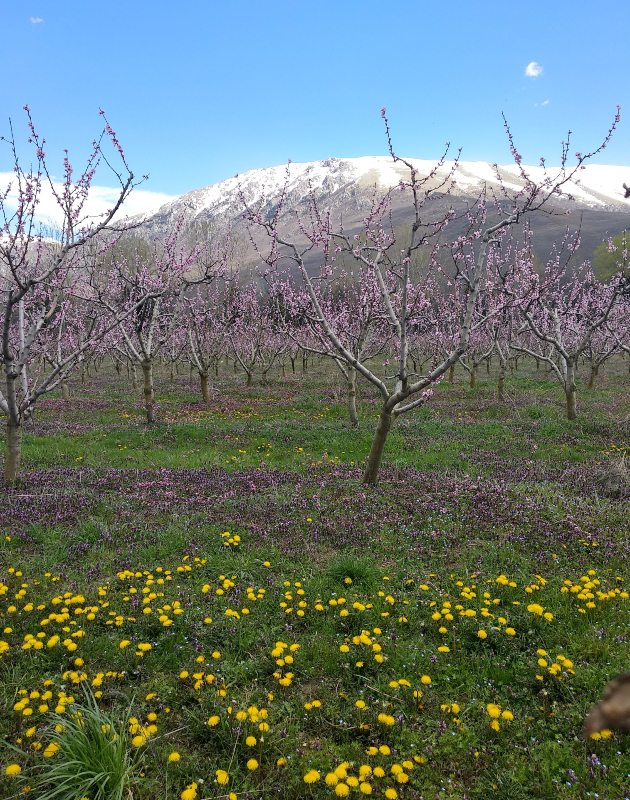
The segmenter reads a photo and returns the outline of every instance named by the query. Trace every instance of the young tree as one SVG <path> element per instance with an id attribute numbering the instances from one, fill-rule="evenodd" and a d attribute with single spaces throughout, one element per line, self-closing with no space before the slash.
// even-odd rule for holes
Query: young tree
<path id="1" fill-rule="evenodd" d="M 390 329 L 380 310 L 380 291 L 372 275 L 363 270 L 357 274 L 341 269 L 320 283 L 320 305 L 326 318 L 334 319 L 345 348 L 360 362 L 370 361 L 383 353 L 391 337 Z M 310 298 L 303 286 L 297 286 L 291 276 L 275 276 L 273 281 L 268 277 L 271 298 L 276 308 L 276 317 L 282 323 L 286 338 L 304 352 L 325 356 L 333 360 L 345 380 L 348 410 L 351 425 L 356 428 L 359 422 L 356 408 L 357 386 L 357 369 L 340 357 L 338 351 L 323 332 L 317 318 L 312 315 Z"/>
<path id="2" fill-rule="evenodd" d="M 495 220 L 488 220 L 485 194 L 466 213 L 468 225 L 465 233 L 452 242 L 442 241 L 447 225 L 456 217 L 453 209 L 437 217 L 431 211 L 431 197 L 436 192 L 449 193 L 457 161 L 444 178 L 445 154 L 428 176 L 422 177 L 413 163 L 397 156 L 392 146 L 387 119 L 383 111 L 391 155 L 395 163 L 408 168 L 409 178 L 374 202 L 364 220 L 361 232 L 351 237 L 340 224 L 334 225 L 331 213 L 322 209 L 314 193 L 310 194 L 307 216 L 297 216 L 300 235 L 294 238 L 285 237 L 280 229 L 286 202 L 287 183 L 271 217 L 262 213 L 263 202 L 257 207 L 250 206 L 242 194 L 246 220 L 268 234 L 270 246 L 263 259 L 271 270 L 278 270 L 281 264 L 291 263 L 309 300 L 309 314 L 341 362 L 355 369 L 379 390 L 381 397 L 381 409 L 363 478 L 364 483 L 376 484 L 388 432 L 397 417 L 425 403 L 432 393 L 432 387 L 467 350 L 470 335 L 483 323 L 473 320 L 480 296 L 484 292 L 493 253 L 500 248 L 502 233 L 530 213 L 544 208 L 552 197 L 559 195 L 583 163 L 602 147 L 585 156 L 576 154 L 577 166 L 568 168 L 569 143 L 563 144 L 561 167 L 552 174 L 545 170 L 538 183 L 526 171 L 506 123 L 510 146 L 518 171 L 522 188 L 514 192 L 503 186 L 502 196 L 494 202 Z M 396 368 L 382 380 L 346 346 L 340 322 L 324 307 L 321 287 L 334 272 L 336 257 L 341 252 L 354 259 L 357 271 L 370 274 L 378 287 L 380 313 L 391 329 L 396 352 Z M 414 285 L 410 272 L 412 257 L 419 248 L 430 251 L 434 269 L 442 266 L 436 255 L 442 247 L 450 253 L 451 265 L 445 270 L 455 296 L 458 311 L 457 328 L 450 351 L 424 375 L 416 375 L 409 367 L 409 334 L 415 326 L 429 327 L 438 323 L 432 319 L 433 308 L 421 280 Z M 401 191 L 409 198 L 412 221 L 404 247 L 400 247 L 390 215 L 393 191 Z M 305 259 L 312 250 L 319 254 L 319 268 L 316 275 L 309 274 Z M 606 145 L 617 123 L 616 118 L 602 146 Z"/>
<path id="3" fill-rule="evenodd" d="M 265 290 L 258 280 L 258 276 L 254 275 L 243 285 L 233 285 L 228 293 L 231 323 L 227 330 L 230 351 L 235 361 L 235 365 L 239 364 L 247 376 L 247 386 L 252 386 L 254 371 L 261 365 L 266 374 L 273 364 L 277 355 L 286 345 L 286 339 L 278 340 L 277 329 Z"/>
<path id="4" fill-rule="evenodd" d="M 548 364 L 565 392 L 567 419 L 574 420 L 577 416 L 577 397 L 576 370 L 579 358 L 587 351 L 596 333 L 604 327 L 622 298 L 630 289 L 628 278 L 620 275 L 610 283 L 603 285 L 596 282 L 588 263 L 577 266 L 572 259 L 579 241 L 577 235 L 570 242 L 567 234 L 565 241 L 568 257 L 562 261 L 562 247 L 549 262 L 542 278 L 535 270 L 531 256 L 518 260 L 515 273 L 520 300 L 516 307 L 523 323 L 516 332 L 518 337 L 512 346 L 515 351 L 525 353 Z"/>
<path id="5" fill-rule="evenodd" d="M 204 402 L 210 402 L 209 375 L 212 370 L 217 377 L 219 373 L 219 363 L 228 350 L 228 331 L 234 322 L 233 311 L 229 299 L 232 284 L 229 279 L 222 277 L 215 280 L 212 284 L 194 287 L 193 293 L 185 299 L 185 318 L 188 347 L 186 352 L 190 362 L 199 374 L 202 395 Z"/>
<path id="6" fill-rule="evenodd" d="M 185 292 L 188 287 L 209 279 L 214 265 L 206 262 L 201 270 L 202 249 L 196 245 L 189 249 L 181 243 L 182 220 L 162 241 L 155 240 L 150 256 L 137 252 L 134 257 L 113 257 L 107 283 L 99 292 L 99 301 L 110 313 L 120 333 L 121 341 L 118 347 L 121 356 L 130 357 L 143 369 L 145 412 L 149 425 L 155 421 L 155 398 L 153 380 L 155 359 L 163 348 L 170 342 L 176 327 L 181 319 Z"/>
<path id="7" fill-rule="evenodd" d="M 594 332 L 588 345 L 583 354 L 584 361 L 589 364 L 590 369 L 587 385 L 587 389 L 593 389 L 595 385 L 595 381 L 603 364 L 619 352 L 619 347 L 614 337 L 610 333 L 605 325 Z"/>
<path id="8" fill-rule="evenodd" d="M 102 266 L 102 258 L 90 261 L 86 258 L 88 247 L 102 256 L 120 229 L 113 221 L 134 187 L 134 178 L 115 133 L 106 121 L 100 135 L 94 142 L 85 169 L 76 179 L 66 150 L 63 159 L 63 177 L 59 184 L 52 180 L 46 157 L 45 140 L 36 132 L 29 107 L 25 107 L 29 131 L 28 143 L 34 148 L 34 164 L 27 169 L 22 166 L 12 126 L 9 137 L 0 139 L 9 147 L 13 162 L 13 181 L 0 195 L 0 360 L 4 383 L 0 392 L 0 409 L 7 418 L 7 441 L 4 474 L 4 482 L 13 482 L 19 474 L 23 430 L 38 398 L 54 389 L 65 380 L 88 350 L 109 330 L 91 305 L 82 307 L 80 314 L 76 313 L 81 304 L 91 304 L 96 274 Z M 103 161 L 109 166 L 119 182 L 120 192 L 112 208 L 96 220 L 88 216 L 85 205 L 96 170 Z M 38 206 L 45 191 L 49 192 L 57 205 L 60 221 L 54 237 L 46 236 L 38 222 Z M 117 172 L 103 150 L 107 141 L 111 144 L 121 166 Z M 46 363 L 44 340 L 58 342 L 54 357 Z M 38 355 L 39 371 L 33 372 Z"/>

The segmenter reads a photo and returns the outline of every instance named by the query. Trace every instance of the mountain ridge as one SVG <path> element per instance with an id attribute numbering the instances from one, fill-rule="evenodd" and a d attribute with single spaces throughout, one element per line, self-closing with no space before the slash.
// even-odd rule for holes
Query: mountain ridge
<path id="1" fill-rule="evenodd" d="M 255 169 L 209 186 L 193 190 L 163 205 L 156 211 L 131 218 L 141 236 L 158 236 L 183 219 L 185 227 L 198 239 L 209 239 L 231 230 L 234 237 L 245 242 L 244 262 L 250 265 L 256 260 L 255 243 L 264 247 L 264 232 L 252 231 L 253 244 L 243 219 L 243 198 L 268 218 L 276 211 L 281 191 L 286 184 L 285 202 L 279 222 L 286 236 L 298 236 L 296 213 L 307 212 L 309 192 L 314 192 L 322 206 L 343 220 L 347 233 L 358 233 L 375 194 L 382 194 L 409 179 L 409 168 L 387 156 L 363 156 L 350 159 L 332 157 L 320 161 L 295 163 Z M 630 198 L 624 198 L 623 182 L 630 182 L 630 170 L 612 165 L 586 164 L 579 172 L 579 181 L 571 181 L 562 196 L 555 196 L 549 205 L 557 212 L 551 215 L 540 212 L 530 215 L 536 253 L 543 261 L 548 258 L 554 241 L 561 239 L 568 225 L 581 230 L 582 244 L 580 259 L 590 259 L 603 240 L 630 228 Z M 422 179 L 434 172 L 426 186 L 436 194 L 425 212 L 428 222 L 438 219 L 451 205 L 461 210 L 475 202 L 484 187 L 502 199 L 501 188 L 517 193 L 524 185 L 518 165 L 494 165 L 489 162 L 458 162 L 451 181 L 449 177 L 455 162 L 446 162 L 436 168 L 436 161 L 408 158 Z M 395 225 L 405 225 L 411 221 L 409 194 L 395 191 L 392 195 L 392 216 Z M 524 167 L 535 182 L 558 173 L 559 167 Z M 458 225 L 448 227 L 453 236 L 459 235 Z M 579 212 L 578 219 L 566 216 L 567 212 Z"/>
<path id="2" fill-rule="evenodd" d="M 305 189 L 309 180 L 315 192 L 324 189 L 324 194 L 333 193 L 346 185 L 354 183 L 361 187 L 388 189 L 409 178 L 409 169 L 400 162 L 394 162 L 391 156 L 362 156 L 348 159 L 334 157 L 312 162 L 290 162 L 284 165 L 257 168 L 208 186 L 195 189 L 161 206 L 154 212 L 144 215 L 147 219 L 167 208 L 182 207 L 197 213 L 207 210 L 224 207 L 228 198 L 238 196 L 239 183 L 249 202 L 261 199 L 263 186 L 269 196 L 280 193 L 288 169 L 289 176 L 288 187 L 290 194 L 299 188 Z M 578 204 L 603 209 L 630 210 L 630 198 L 626 199 L 622 188 L 624 168 L 613 165 L 587 164 L 579 171 L 579 184 L 571 180 L 567 190 Z M 470 195 L 482 189 L 484 183 L 491 188 L 498 187 L 497 169 L 507 189 L 517 190 L 523 185 L 517 164 L 497 165 L 484 161 L 459 161 L 455 172 L 453 193 Z M 408 158 L 421 177 L 426 177 L 436 166 L 436 161 Z M 523 165 L 523 169 L 536 181 L 540 181 L 545 171 L 542 167 Z M 438 179 L 446 179 L 455 162 L 447 160 L 437 172 Z M 560 167 L 545 167 L 548 175 L 558 174 Z"/>

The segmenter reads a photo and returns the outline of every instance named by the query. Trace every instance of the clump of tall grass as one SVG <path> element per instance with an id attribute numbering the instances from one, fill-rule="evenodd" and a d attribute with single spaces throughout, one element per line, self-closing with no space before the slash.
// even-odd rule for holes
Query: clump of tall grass
<path id="1" fill-rule="evenodd" d="M 85 702 L 73 704 L 65 714 L 50 714 L 48 731 L 42 737 L 42 750 L 46 762 L 25 772 L 23 779 L 38 800 L 76 800 L 87 797 L 91 800 L 123 800 L 129 790 L 133 775 L 141 760 L 141 750 L 132 747 L 128 731 L 132 704 L 128 705 L 124 713 L 113 716 L 100 709 L 94 696 L 89 689 L 85 689 Z"/>

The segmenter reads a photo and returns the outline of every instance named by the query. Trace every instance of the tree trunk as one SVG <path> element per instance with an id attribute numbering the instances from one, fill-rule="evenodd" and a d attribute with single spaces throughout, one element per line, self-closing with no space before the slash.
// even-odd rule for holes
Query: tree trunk
<path id="1" fill-rule="evenodd" d="M 147 418 L 147 422 L 151 425 L 155 420 L 154 397 L 154 393 L 152 377 L 152 360 L 147 361 L 143 361 L 142 366 L 144 377 L 144 387 L 145 407 Z"/>
<path id="2" fill-rule="evenodd" d="M 136 367 L 135 363 L 131 363 L 132 382 L 132 386 L 133 390 L 138 390 L 139 388 Z"/>
<path id="3" fill-rule="evenodd" d="M 540 363 L 538 359 L 535 359 L 536 363 L 536 368 L 538 371 L 540 367 Z"/>
<path id="4" fill-rule="evenodd" d="M 491 359 L 486 360 L 487 374 L 490 375 L 491 369 Z"/>
<path id="5" fill-rule="evenodd" d="M 307 369 L 307 359 L 308 358 L 304 357 L 302 359 L 302 372 L 305 373 L 306 373 Z"/>
<path id="6" fill-rule="evenodd" d="M 13 423 L 9 419 L 7 423 L 7 439 L 6 454 L 4 472 L 4 480 L 5 484 L 13 484 L 18 477 L 20 465 L 23 428 L 21 420 L 17 425 Z"/>
<path id="7" fill-rule="evenodd" d="M 595 379 L 598 373 L 598 367 L 592 364 L 591 368 L 588 382 L 587 387 L 589 389 L 594 389 Z"/>
<path id="8" fill-rule="evenodd" d="M 568 420 L 575 420 L 577 416 L 576 399 L 575 366 L 572 361 L 566 363 L 566 371 L 567 377 L 565 387 L 567 414 Z"/>
<path id="9" fill-rule="evenodd" d="M 292 369 L 292 373 L 295 374 L 295 358 L 290 358 L 291 362 Z"/>
<path id="10" fill-rule="evenodd" d="M 348 401 L 348 406 L 351 425 L 354 427 L 358 427 L 359 422 L 356 409 L 356 398 L 357 390 L 356 371 L 354 367 L 348 367 L 347 397 Z"/>
<path id="11" fill-rule="evenodd" d="M 218 377 L 219 377 L 219 364 L 218 360 L 215 364 L 215 376 Z"/>
<path id="12" fill-rule="evenodd" d="M 282 376 L 283 378 L 287 376 L 286 375 L 285 365 L 283 362 L 281 367 L 282 369 Z"/>
<path id="13" fill-rule="evenodd" d="M 504 391 L 505 373 L 505 369 L 501 366 L 498 379 L 498 401 L 504 401 Z"/>
<path id="14" fill-rule="evenodd" d="M 477 365 L 473 363 L 470 375 L 470 388 L 473 389 L 476 387 L 477 373 Z"/>
<path id="15" fill-rule="evenodd" d="M 69 400 L 70 398 L 70 394 L 68 385 L 66 381 L 62 380 L 60 384 L 61 392 L 63 401 L 64 400 Z"/>
<path id="16" fill-rule="evenodd" d="M 382 457 L 387 436 L 393 421 L 393 415 L 383 407 L 379 419 L 374 435 L 363 478 L 363 483 L 372 485 L 376 484 Z"/>
<path id="17" fill-rule="evenodd" d="M 448 380 L 449 383 L 452 384 L 454 383 L 455 365 L 456 364 L 451 364 L 449 371 L 449 375 Z"/>
<path id="18" fill-rule="evenodd" d="M 253 384 L 253 374 L 251 371 L 247 371 L 247 381 L 246 385 L 250 388 Z"/>
<path id="19" fill-rule="evenodd" d="M 202 398 L 206 403 L 210 402 L 210 398 L 208 382 L 208 373 L 200 373 L 201 387 Z"/>

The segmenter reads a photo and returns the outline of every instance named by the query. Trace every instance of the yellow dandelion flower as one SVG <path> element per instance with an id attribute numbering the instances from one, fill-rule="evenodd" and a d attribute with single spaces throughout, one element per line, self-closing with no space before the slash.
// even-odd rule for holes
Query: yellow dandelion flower
<path id="1" fill-rule="evenodd" d="M 220 769 L 216 771 L 216 776 L 217 782 L 221 785 L 226 785 L 229 781 L 229 772 Z"/>
<path id="2" fill-rule="evenodd" d="M 197 794 L 197 784 L 193 782 L 192 784 L 188 785 L 186 789 L 180 794 L 181 800 L 196 800 Z"/>

